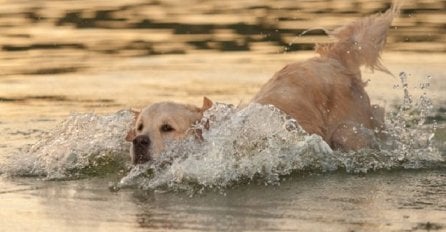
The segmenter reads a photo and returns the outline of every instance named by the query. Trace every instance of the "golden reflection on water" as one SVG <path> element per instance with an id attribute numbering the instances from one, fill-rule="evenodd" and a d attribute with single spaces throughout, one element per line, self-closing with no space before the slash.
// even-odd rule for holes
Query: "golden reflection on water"
<path id="1" fill-rule="evenodd" d="M 98 68 L 105 68 L 125 57 L 149 57 L 168 54 L 187 54 L 209 52 L 226 52 L 241 51 L 258 54 L 280 54 L 284 52 L 310 50 L 315 42 L 327 41 L 327 37 L 322 30 L 313 30 L 302 36 L 297 36 L 310 28 L 324 28 L 331 29 L 362 16 L 384 11 L 390 6 L 390 1 L 357 0 L 347 1 L 333 1 L 323 0 L 301 1 L 287 0 L 273 1 L 231 0 L 227 1 L 171 0 L 167 1 L 147 0 L 117 1 L 82 0 L 73 2 L 60 0 L 46 1 L 30 1 L 2 1 L 0 12 L 0 60 L 0 76 L 69 73 Z M 395 20 L 394 27 L 389 35 L 389 44 L 386 50 L 429 52 L 445 52 L 445 26 L 446 16 L 444 8 L 446 1 L 409 0 L 404 3 L 401 17 Z"/>

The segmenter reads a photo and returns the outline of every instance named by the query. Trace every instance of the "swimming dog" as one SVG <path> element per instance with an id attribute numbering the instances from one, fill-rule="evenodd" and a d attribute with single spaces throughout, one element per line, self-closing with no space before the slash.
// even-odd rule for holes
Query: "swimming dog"
<path id="1" fill-rule="evenodd" d="M 360 68 L 364 66 L 371 69 L 391 73 L 380 63 L 380 55 L 385 45 L 388 31 L 392 21 L 398 11 L 395 6 L 381 14 L 369 16 L 340 27 L 329 33 L 336 41 L 332 43 L 322 44 L 316 44 L 315 51 L 319 55 L 308 60 L 287 65 L 275 74 L 260 90 L 250 102 L 268 105 L 272 105 L 294 118 L 307 133 L 320 135 L 333 149 L 345 151 L 374 147 L 376 138 L 383 127 L 384 115 L 384 109 L 375 105 L 371 105 L 369 97 L 365 90 L 366 82 L 362 81 Z M 190 133 L 190 129 L 193 124 L 201 120 L 203 113 L 213 105 L 212 101 L 205 97 L 201 107 L 170 102 L 162 102 L 151 105 L 139 111 L 135 111 L 135 124 L 125 139 L 131 143 L 130 153 L 134 164 L 144 163 L 158 156 L 163 151 L 165 142 L 172 139 L 182 139 Z"/>

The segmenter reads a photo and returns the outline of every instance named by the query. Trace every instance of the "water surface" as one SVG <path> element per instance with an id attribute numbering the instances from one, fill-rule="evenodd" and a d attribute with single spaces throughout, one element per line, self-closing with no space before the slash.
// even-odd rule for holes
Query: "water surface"
<path id="1" fill-rule="evenodd" d="M 104 113 L 116 117 L 118 111 L 132 107 L 141 107 L 160 100 L 170 100 L 198 104 L 205 95 L 217 102 L 237 104 L 246 103 L 271 76 L 285 64 L 311 57 L 312 43 L 328 40 L 322 30 L 315 30 L 302 37 L 297 35 L 310 28 L 324 27 L 329 29 L 359 17 L 385 10 L 389 5 L 388 1 L 250 1 L 127 1 L 123 2 L 81 1 L 4 1 L 0 10 L 0 112 L 0 164 L 4 164 L 6 157 L 13 155 L 23 164 L 33 156 L 26 151 L 38 142 L 66 139 L 51 132 L 74 112 L 81 118 L 93 117 L 92 125 L 102 126 Z M 298 170 L 280 177 L 279 181 L 268 182 L 261 178 L 236 182 L 227 187 L 206 189 L 192 194 L 188 191 L 143 190 L 133 187 L 110 191 L 129 171 L 126 146 L 117 133 L 108 137 L 102 134 L 109 131 L 91 127 L 87 137 L 102 143 L 91 146 L 86 143 L 65 143 L 71 146 L 85 145 L 79 154 L 91 157 L 90 151 L 110 151 L 118 146 L 121 164 L 89 169 L 70 178 L 55 176 L 50 181 L 44 172 L 40 177 L 18 177 L 5 172 L 0 178 L 0 231 L 153 231 L 157 230 L 206 231 L 273 231 L 446 231 L 446 171 L 444 163 L 426 165 L 422 163 L 415 169 L 402 166 L 356 173 L 340 168 L 336 170 Z M 417 133 L 436 129 L 433 148 L 438 149 L 441 157 L 445 157 L 446 138 L 445 55 L 445 1 L 406 1 L 401 17 L 395 20 L 382 61 L 396 77 L 365 71 L 364 80 L 370 79 L 367 89 L 373 102 L 384 105 L 389 113 L 395 113 L 403 103 L 403 92 L 398 73 L 406 72 L 410 91 L 415 101 L 426 92 L 434 107 Z M 54 157 L 65 150 L 43 145 L 52 152 L 43 154 Z M 54 159 L 39 159 L 52 167 L 61 168 Z M 61 162 L 85 167 L 81 161 Z M 120 132 L 126 128 L 116 125 Z M 10 170 L 22 167 L 8 166 Z"/>

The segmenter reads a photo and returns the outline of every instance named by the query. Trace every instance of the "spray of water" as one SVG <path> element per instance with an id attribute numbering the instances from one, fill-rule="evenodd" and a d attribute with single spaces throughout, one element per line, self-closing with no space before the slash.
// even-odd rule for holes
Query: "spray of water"
<path id="1" fill-rule="evenodd" d="M 8 157 L 4 163 L 0 163 L 0 172 L 7 175 L 30 176 L 42 176 L 48 179 L 66 179 L 77 178 L 86 175 L 101 174 L 101 172 L 114 171 L 118 168 L 123 168 L 125 161 L 128 145 L 124 141 L 124 136 L 131 123 L 133 116 L 130 111 L 125 110 L 109 115 L 97 115 L 92 113 L 82 114 L 73 114 L 50 131 L 39 141 L 28 149 L 27 153 L 20 151 Z"/>
<path id="2" fill-rule="evenodd" d="M 195 126 L 203 130 L 204 141 L 198 141 L 193 138 L 180 142 L 170 144 L 169 148 L 161 155 L 161 159 L 149 164 L 143 165 L 132 170 L 129 175 L 121 180 L 120 186 L 136 185 L 145 189 L 157 189 L 161 188 L 174 189 L 187 189 L 193 185 L 211 187 L 226 187 L 235 183 L 249 181 L 255 178 L 262 178 L 265 184 L 277 183 L 282 175 L 288 174 L 297 169 L 301 170 L 308 169 L 331 170 L 336 169 L 331 148 L 317 135 L 309 135 L 300 128 L 296 121 L 272 106 L 265 106 L 257 104 L 251 104 L 240 110 L 225 104 L 217 104 L 206 112 L 202 122 Z M 208 124 L 209 130 L 203 128 Z M 138 177 L 142 174 L 142 178 Z"/>
<path id="3" fill-rule="evenodd" d="M 143 189 L 151 190 L 156 189 L 198 191 L 204 189 L 223 189 L 233 185 L 255 180 L 265 184 L 279 184 L 282 177 L 294 172 L 326 172 L 340 169 L 353 173 L 363 173 L 374 170 L 400 168 L 406 169 L 427 168 L 445 163 L 445 159 L 432 144 L 436 124 L 425 125 L 426 116 L 430 114 L 433 108 L 432 103 L 427 95 L 430 77 L 419 86 L 425 92 L 417 98 L 409 94 L 407 77 L 406 73 L 400 73 L 404 95 L 402 104 L 393 112 L 387 115 L 385 132 L 387 137 L 377 150 L 365 149 L 355 152 L 343 152 L 333 151 L 319 136 L 306 134 L 294 119 L 272 106 L 253 104 L 240 108 L 225 104 L 216 104 L 204 114 L 203 120 L 195 125 L 196 129 L 202 129 L 203 141 L 190 136 L 183 141 L 169 142 L 166 149 L 159 159 L 149 163 L 133 167 L 121 181 L 112 187 L 116 190 L 123 187 L 136 186 Z M 10 175 L 37 175 L 52 179 L 63 179 L 94 175 L 106 172 L 117 172 L 123 170 L 128 163 L 128 145 L 123 139 L 133 120 L 132 113 L 128 111 L 121 111 L 114 114 L 102 116 L 93 114 L 74 114 L 60 124 L 26 153 L 14 154 L 4 163 L 0 163 L 0 172 Z"/>

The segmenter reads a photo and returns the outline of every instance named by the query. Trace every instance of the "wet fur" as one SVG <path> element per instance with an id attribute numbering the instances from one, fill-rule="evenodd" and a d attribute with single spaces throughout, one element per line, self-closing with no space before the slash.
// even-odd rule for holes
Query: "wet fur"
<path id="1" fill-rule="evenodd" d="M 271 81 L 267 82 L 251 102 L 273 105 L 297 119 L 299 123 L 308 133 L 320 135 L 332 148 L 344 150 L 355 150 L 363 148 L 376 146 L 374 131 L 379 131 L 383 128 L 384 114 L 382 107 L 371 105 L 369 97 L 364 88 L 366 84 L 361 77 L 360 67 L 362 66 L 390 73 L 380 62 L 380 55 L 385 45 L 388 30 L 397 10 L 394 6 L 383 14 L 366 17 L 337 29 L 330 33 L 337 41 L 333 43 L 316 45 L 316 52 L 320 55 L 303 62 L 288 65 L 274 75 Z"/>
<path id="2" fill-rule="evenodd" d="M 273 105 L 295 118 L 298 122 L 308 133 L 320 135 L 332 148 L 347 151 L 376 146 L 375 139 L 383 127 L 384 115 L 384 109 L 378 106 L 371 105 L 369 97 L 365 90 L 366 83 L 361 78 L 360 66 L 362 66 L 390 73 L 380 62 L 380 55 L 385 45 L 387 33 L 393 18 L 398 12 L 398 7 L 394 6 L 383 14 L 366 17 L 334 30 L 330 35 L 335 38 L 336 42 L 328 44 L 317 44 L 315 50 L 320 55 L 303 62 L 289 64 L 275 74 L 261 89 L 251 102 L 256 103 Z M 153 140 L 164 140 L 164 136 L 154 136 L 163 116 L 183 128 L 177 131 L 175 135 L 170 137 L 181 139 L 186 133 L 185 128 L 189 128 L 192 124 L 200 119 L 204 110 L 212 106 L 212 102 L 205 97 L 202 108 L 187 106 L 189 111 L 178 111 L 161 107 L 147 107 L 138 117 L 136 125 L 142 120 L 146 124 L 154 124 L 152 133 L 147 130 L 143 132 L 130 132 L 128 137 L 130 141 L 137 136 L 145 133 Z M 163 141 L 154 141 L 155 146 L 150 154 L 161 152 Z M 168 105 L 173 103 L 165 102 L 156 105 Z M 184 107 L 178 104 L 179 108 Z M 189 112 L 199 112 L 195 114 Z"/>

